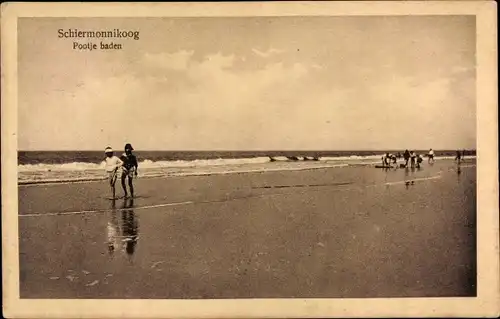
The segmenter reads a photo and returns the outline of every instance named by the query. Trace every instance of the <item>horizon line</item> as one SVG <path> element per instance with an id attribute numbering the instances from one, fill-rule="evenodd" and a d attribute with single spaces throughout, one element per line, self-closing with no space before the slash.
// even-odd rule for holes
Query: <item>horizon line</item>
<path id="1" fill-rule="evenodd" d="M 145 152 L 193 152 L 322 152 L 343 151 L 350 152 L 359 151 L 363 152 L 372 151 L 404 151 L 405 149 L 417 151 L 428 150 L 432 149 L 436 151 L 452 151 L 461 150 L 476 151 L 476 148 L 463 148 L 427 148 L 423 149 L 415 148 L 395 148 L 373 149 L 267 149 L 245 150 L 236 150 L 232 149 L 222 150 L 218 149 L 212 150 L 195 149 L 193 150 L 171 149 L 139 149 L 141 150 L 134 149 L 134 151 Z M 93 149 L 79 149 L 81 150 L 73 149 L 31 149 L 29 150 L 17 150 L 17 152 L 100 152 L 103 150 Z M 124 151 L 121 149 L 117 149 L 113 151 Z"/>

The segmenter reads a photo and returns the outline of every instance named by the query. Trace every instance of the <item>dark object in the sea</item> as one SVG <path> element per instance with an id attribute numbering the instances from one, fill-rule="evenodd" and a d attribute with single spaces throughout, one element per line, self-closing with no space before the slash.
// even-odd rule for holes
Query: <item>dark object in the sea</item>
<path id="1" fill-rule="evenodd" d="M 309 161 L 310 159 L 308 157 L 304 156 L 303 159 L 305 161 Z"/>
<path id="2" fill-rule="evenodd" d="M 270 162 L 274 162 L 277 160 L 273 158 L 274 157 L 269 156 Z"/>
<path id="3" fill-rule="evenodd" d="M 319 161 L 319 158 L 317 157 L 313 157 L 314 162 L 315 161 Z"/>
<path id="4" fill-rule="evenodd" d="M 298 157 L 294 156 L 290 156 L 286 158 L 290 159 L 289 160 L 297 161 L 300 159 Z"/>

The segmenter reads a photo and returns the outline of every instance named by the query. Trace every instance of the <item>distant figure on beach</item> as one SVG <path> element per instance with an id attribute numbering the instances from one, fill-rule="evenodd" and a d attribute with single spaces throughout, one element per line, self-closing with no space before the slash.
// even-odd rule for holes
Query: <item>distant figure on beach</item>
<path id="1" fill-rule="evenodd" d="M 392 164 L 396 164 L 397 163 L 397 159 L 395 155 L 394 154 L 386 153 L 382 156 L 381 161 L 382 159 L 382 166 L 391 167 L 392 167 Z"/>
<path id="2" fill-rule="evenodd" d="M 456 153 L 455 162 L 456 160 L 459 165 L 460 165 L 461 161 L 461 154 L 459 150 L 457 150 Z"/>
<path id="3" fill-rule="evenodd" d="M 121 177 L 121 182 L 124 193 L 124 197 L 128 197 L 127 189 L 125 181 L 128 176 L 128 183 L 130 190 L 130 194 L 132 198 L 134 195 L 133 178 L 137 177 L 138 173 L 138 162 L 136 156 L 131 152 L 134 150 L 131 144 L 127 143 L 124 148 L 125 153 L 119 158 L 124 162 L 122 167 L 123 171 Z"/>
<path id="4" fill-rule="evenodd" d="M 434 153 L 433 149 L 430 149 L 428 155 L 428 163 L 432 163 L 430 162 L 434 163 Z"/>
<path id="5" fill-rule="evenodd" d="M 112 193 L 112 199 L 116 199 L 115 183 L 121 172 L 120 167 L 124 164 L 122 160 L 116 156 L 114 156 L 113 150 L 111 147 L 107 147 L 105 150 L 106 159 L 105 157 L 105 171 L 107 172 L 110 185 Z"/>
<path id="6" fill-rule="evenodd" d="M 408 167 L 408 162 L 410 158 L 410 152 L 408 150 L 404 150 L 406 151 L 404 152 L 403 157 L 405 161 L 405 167 Z"/>
<path id="7" fill-rule="evenodd" d="M 416 155 L 414 151 L 411 151 L 410 156 L 410 158 L 411 168 L 415 168 L 416 160 Z"/>
<path id="8" fill-rule="evenodd" d="M 390 166 L 390 160 L 389 153 L 385 153 L 382 157 L 381 159 L 382 161 L 382 166 Z"/>
<path id="9" fill-rule="evenodd" d="M 397 159 L 398 159 L 396 155 L 392 154 L 390 154 L 391 160 L 392 160 L 392 164 L 395 164 L 397 167 Z"/>
<path id="10" fill-rule="evenodd" d="M 423 161 L 423 159 L 421 155 L 419 155 L 421 154 L 417 155 L 417 169 L 420 169 L 420 166 Z"/>

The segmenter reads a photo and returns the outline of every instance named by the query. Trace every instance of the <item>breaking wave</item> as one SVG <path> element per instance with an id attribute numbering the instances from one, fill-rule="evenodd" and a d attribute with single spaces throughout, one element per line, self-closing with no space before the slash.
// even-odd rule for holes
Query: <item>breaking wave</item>
<path id="1" fill-rule="evenodd" d="M 248 164 L 257 164 L 268 163 L 270 160 L 266 157 L 259 157 L 257 158 L 223 159 L 198 160 L 188 161 L 184 160 L 168 161 L 152 161 L 147 159 L 143 161 L 139 162 L 139 167 L 144 169 L 163 168 L 203 167 Z M 46 164 L 42 163 L 38 164 L 26 164 L 18 166 L 18 172 L 38 172 L 61 171 L 81 171 L 102 170 L 105 166 L 104 162 L 99 163 L 73 162 L 74 163 L 54 164 Z"/>
<path id="2" fill-rule="evenodd" d="M 147 159 L 139 162 L 139 177 L 185 176 L 200 175 L 227 174 L 249 172 L 257 172 L 312 169 L 338 167 L 344 167 L 352 165 L 368 165 L 379 164 L 381 155 L 353 156 L 325 157 L 316 158 L 310 157 L 286 157 L 282 156 L 270 157 L 230 158 L 207 159 L 191 160 L 153 161 Z M 72 162 L 73 163 L 53 164 L 40 163 L 36 164 L 26 164 L 18 165 L 18 184 L 64 183 L 69 182 L 82 182 L 102 180 L 106 178 L 104 170 L 104 163 Z M 436 159 L 454 159 L 449 156 L 443 156 Z"/>

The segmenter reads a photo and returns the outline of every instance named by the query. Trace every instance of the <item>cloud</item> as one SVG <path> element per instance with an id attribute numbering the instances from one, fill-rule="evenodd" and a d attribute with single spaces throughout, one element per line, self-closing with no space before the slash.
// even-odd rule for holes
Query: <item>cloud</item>
<path id="1" fill-rule="evenodd" d="M 146 53 L 143 58 L 143 62 L 148 66 L 156 67 L 160 68 L 176 70 L 186 70 L 189 62 L 195 51 L 182 50 L 177 52 L 171 53 L 155 53 L 157 54 L 150 53 Z"/>
<path id="2" fill-rule="evenodd" d="M 267 58 L 272 56 L 275 55 L 281 54 L 285 52 L 284 50 L 280 50 L 273 48 L 271 48 L 266 52 L 261 51 L 257 49 L 253 48 L 252 51 L 254 53 L 259 56 L 263 58 Z"/>
<path id="3" fill-rule="evenodd" d="M 107 145 L 120 145 L 127 141 L 140 141 L 140 149 L 259 149 L 302 148 L 348 149 L 358 144 L 381 149 L 389 144 L 395 147 L 439 148 L 435 141 L 439 139 L 441 146 L 454 145 L 456 140 L 467 141 L 475 136 L 474 111 L 469 116 L 455 110 L 475 101 L 474 77 L 458 68 L 441 77 L 429 78 L 391 73 L 379 73 L 360 69 L 351 74 L 329 69 L 327 64 L 313 60 L 300 62 L 267 60 L 256 63 L 249 58 L 247 67 L 241 67 L 242 57 L 219 52 L 195 58 L 194 52 L 185 50 L 172 53 L 147 54 L 135 65 L 136 71 L 110 77 L 90 74 L 80 80 L 82 84 L 51 95 L 39 102 L 53 109 L 24 119 L 39 133 L 29 135 L 34 144 L 42 145 L 48 141 L 70 148 L 77 142 L 82 148 L 91 149 Z M 44 114 L 57 114 L 62 123 L 73 123 L 69 126 L 49 128 L 42 124 L 50 121 Z M 406 145 L 406 140 L 418 141 L 421 145 Z M 67 134 L 57 134 L 57 130 L 64 130 Z"/>
<path id="4" fill-rule="evenodd" d="M 452 74 L 469 74 L 475 71 L 475 68 L 466 67 L 462 66 L 453 66 L 451 70 Z"/>
<path id="5" fill-rule="evenodd" d="M 384 132 L 389 136 L 402 135 L 413 141 L 413 146 L 408 147 L 422 148 L 432 147 L 428 144 L 434 144 L 434 148 L 444 148 L 461 143 L 474 144 L 475 128 L 475 94 L 474 79 L 469 77 L 455 76 L 443 76 L 427 81 L 418 80 L 413 77 L 396 76 L 391 79 L 381 82 L 376 85 L 371 85 L 367 91 L 366 99 L 370 106 L 366 115 L 371 117 L 371 125 L 376 132 Z M 467 113 L 459 110 L 469 109 Z M 440 145 L 435 145 L 437 140 Z M 398 122 L 393 121 L 397 118 Z"/>
<path id="6" fill-rule="evenodd" d="M 107 145 L 121 145 L 127 140 L 141 141 L 141 149 L 170 148 L 174 149 L 203 148 L 243 148 L 260 147 L 272 135 L 293 131 L 293 125 L 284 124 L 281 129 L 274 122 L 281 117 L 294 119 L 295 114 L 306 112 L 298 103 L 300 96 L 306 96 L 310 66 L 302 63 L 289 64 L 281 63 L 269 63 L 257 69 L 239 69 L 234 67 L 237 57 L 220 53 L 208 55 L 197 61 L 188 50 L 175 53 L 157 54 L 146 54 L 137 66 L 140 71 L 146 66 L 156 72 L 129 73 L 107 77 L 89 75 L 80 80 L 81 84 L 60 92 L 54 92 L 42 102 L 55 109 L 39 115 L 38 122 L 47 123 L 46 115 L 58 114 L 62 123 L 73 123 L 60 127 L 48 128 L 31 120 L 28 124 L 40 129 L 40 135 L 30 137 L 34 144 L 45 145 L 47 140 L 70 149 L 75 142 L 83 149 L 93 149 Z M 64 130 L 67 134 L 57 134 L 57 130 Z M 92 122 L 92 130 L 88 129 Z"/>
<path id="7" fill-rule="evenodd" d="M 231 55 L 225 56 L 220 53 L 206 55 L 201 62 L 192 62 L 189 69 L 187 73 L 193 77 L 202 76 L 201 80 L 204 75 L 214 74 L 215 76 L 233 67 L 235 60 L 236 60 L 235 55 Z"/>

